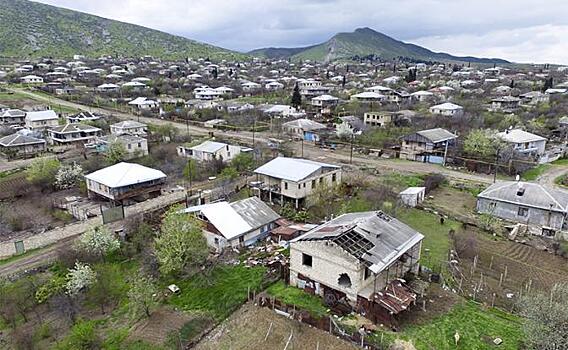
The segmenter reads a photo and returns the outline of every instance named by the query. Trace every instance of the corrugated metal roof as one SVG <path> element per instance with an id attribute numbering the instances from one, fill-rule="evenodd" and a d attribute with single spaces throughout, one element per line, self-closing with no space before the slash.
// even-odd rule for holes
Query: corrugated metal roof
<path id="1" fill-rule="evenodd" d="M 214 153 L 223 148 L 227 146 L 227 144 L 208 140 L 196 146 L 190 148 L 190 149 L 207 153 Z"/>
<path id="2" fill-rule="evenodd" d="M 546 140 L 546 138 L 531 133 L 520 129 L 515 129 L 502 132 L 498 133 L 497 135 L 504 140 L 509 142 L 516 143 L 522 143 L 540 141 Z"/>
<path id="3" fill-rule="evenodd" d="M 138 164 L 122 162 L 94 172 L 84 176 L 88 179 L 112 188 L 116 188 L 151 181 L 167 177 L 162 171 L 143 166 Z"/>
<path id="4" fill-rule="evenodd" d="M 440 128 L 433 128 L 435 129 L 431 129 L 419 131 L 416 133 L 426 138 L 435 143 L 442 142 L 448 140 L 457 138 L 457 135 L 454 134 L 444 129 Z"/>
<path id="5" fill-rule="evenodd" d="M 268 224 L 280 218 L 280 216 L 264 203 L 256 197 L 251 197 L 233 203 L 223 202 L 212 203 L 188 208 L 183 211 L 187 213 L 200 212 L 226 239 L 232 239 L 259 228 Z"/>
<path id="6" fill-rule="evenodd" d="M 293 240 L 292 242 L 315 240 L 324 240 L 333 241 L 341 247 L 342 243 L 336 239 L 342 235 L 355 233 L 355 240 L 359 236 L 362 242 L 368 241 L 373 245 L 362 254 L 352 254 L 350 247 L 342 247 L 346 251 L 369 265 L 369 269 L 375 273 L 379 273 L 395 261 L 409 249 L 422 240 L 424 236 L 400 221 L 380 211 L 369 211 L 371 212 L 350 213 L 342 215 Z"/>
<path id="7" fill-rule="evenodd" d="M 339 169 L 340 167 L 335 165 L 317 162 L 305 159 L 295 158 L 278 157 L 256 169 L 254 172 L 260 174 L 280 179 L 292 181 L 296 182 L 305 179 L 315 172 L 323 168 Z"/>

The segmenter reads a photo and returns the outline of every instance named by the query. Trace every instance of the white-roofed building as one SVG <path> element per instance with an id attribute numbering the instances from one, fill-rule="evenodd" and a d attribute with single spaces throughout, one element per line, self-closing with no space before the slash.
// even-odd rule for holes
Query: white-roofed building
<path id="1" fill-rule="evenodd" d="M 18 109 L 7 109 L 7 110 L 0 112 L 0 125 L 19 125 L 21 126 L 25 124 L 25 120 L 26 112 L 23 111 Z"/>
<path id="2" fill-rule="evenodd" d="M 209 246 L 219 252 L 228 247 L 242 247 L 251 245 L 269 235 L 270 231 L 276 227 L 276 221 L 281 217 L 257 197 L 251 197 L 231 203 L 224 201 L 196 206 L 185 209 L 184 212 L 189 213 L 194 213 L 198 218 L 204 222 L 203 233 Z"/>
<path id="3" fill-rule="evenodd" d="M 26 112 L 25 121 L 25 125 L 27 129 L 34 130 L 40 130 L 58 126 L 59 124 L 59 120 L 57 114 L 52 110 L 44 110 L 42 111 L 38 111 Z"/>
<path id="4" fill-rule="evenodd" d="M 40 84 L 44 82 L 44 79 L 41 77 L 34 75 L 28 75 L 20 78 L 20 82 L 24 84 Z"/>
<path id="5" fill-rule="evenodd" d="M 147 125 L 136 121 L 129 120 L 110 125 L 110 130 L 111 134 L 119 135 L 123 134 L 127 134 L 139 136 L 146 136 L 147 129 Z"/>
<path id="6" fill-rule="evenodd" d="M 250 185 L 259 190 L 262 198 L 271 202 L 276 199 L 280 200 L 281 204 L 286 200 L 292 200 L 298 209 L 302 203 L 303 205 L 308 196 L 319 186 L 334 186 L 340 184 L 342 172 L 340 166 L 297 158 L 278 157 L 256 169 L 254 172 L 258 176 L 258 180 Z"/>
<path id="7" fill-rule="evenodd" d="M 521 129 L 512 129 L 497 134 L 498 138 L 499 137 L 508 143 L 513 145 L 514 150 L 518 152 L 526 154 L 530 154 L 543 155 L 545 151 L 547 139 L 541 136 L 530 133 Z"/>
<path id="8" fill-rule="evenodd" d="M 224 162 L 230 161 L 242 152 L 252 152 L 252 148 L 237 146 L 239 145 L 230 145 L 225 143 L 212 141 L 209 140 L 195 146 L 187 146 L 183 145 L 177 147 L 177 152 L 179 156 L 190 158 L 200 161 L 205 161 L 220 160 Z"/>
<path id="9" fill-rule="evenodd" d="M 366 92 L 359 93 L 351 96 L 351 99 L 354 100 L 361 102 L 381 102 L 386 100 L 387 98 L 385 95 L 378 93 L 370 91 L 366 91 Z"/>
<path id="10" fill-rule="evenodd" d="M 311 141 L 315 142 L 320 140 L 322 133 L 326 132 L 327 128 L 326 125 L 320 123 L 309 119 L 302 118 L 291 121 L 282 124 L 282 129 L 285 133 L 297 138 L 302 139 L 306 141 Z"/>
<path id="11" fill-rule="evenodd" d="M 161 194 L 161 189 L 167 176 L 161 171 L 133 163 L 121 162 L 86 175 L 85 176 L 87 187 L 89 197 L 96 196 L 102 197 L 117 202 L 122 202 L 125 200 L 137 198 L 141 199 L 147 196 L 155 196 Z"/>
<path id="12" fill-rule="evenodd" d="M 448 102 L 433 106 L 429 109 L 432 114 L 435 114 L 447 116 L 458 116 L 463 114 L 463 107 L 452 103 Z"/>

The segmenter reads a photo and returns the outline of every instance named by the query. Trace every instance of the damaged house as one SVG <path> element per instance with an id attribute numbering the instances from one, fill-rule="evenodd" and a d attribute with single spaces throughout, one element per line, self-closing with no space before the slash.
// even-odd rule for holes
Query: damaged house
<path id="1" fill-rule="evenodd" d="M 344 214 L 323 224 L 291 241 L 290 248 L 290 284 L 323 297 L 328 306 L 332 306 L 341 301 L 348 304 L 374 322 L 390 324 L 396 323 L 397 315 L 405 310 L 416 300 L 416 296 L 405 284 L 401 278 L 408 273 L 416 273 L 418 269 L 423 235 L 394 218 L 380 211 L 370 211 Z"/>
<path id="2" fill-rule="evenodd" d="M 231 203 L 225 201 L 200 205 L 184 209 L 185 213 L 193 213 L 204 223 L 203 232 L 209 246 L 219 252 L 228 247 L 241 247 L 248 246 L 268 236 L 271 230 L 277 226 L 276 221 L 281 217 L 257 197 L 251 197 Z"/>

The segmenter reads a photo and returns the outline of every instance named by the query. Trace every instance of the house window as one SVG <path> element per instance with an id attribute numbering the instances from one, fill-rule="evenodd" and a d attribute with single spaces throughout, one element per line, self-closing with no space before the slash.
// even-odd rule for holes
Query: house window
<path id="1" fill-rule="evenodd" d="M 242 245 L 244 244 L 244 236 L 240 236 L 239 239 L 239 244 Z"/>
<path id="2" fill-rule="evenodd" d="M 336 173 L 332 174 L 332 182 L 335 182 L 336 180 L 336 174 L 334 174 Z"/>
<path id="3" fill-rule="evenodd" d="M 323 182 L 323 178 L 320 178 L 319 181 L 320 184 L 324 183 Z"/>
<path id="4" fill-rule="evenodd" d="M 305 266 L 312 267 L 313 260 L 312 256 L 304 253 L 302 253 L 302 264 Z"/>
<path id="5" fill-rule="evenodd" d="M 518 210 L 518 216 L 524 217 L 528 216 L 528 213 L 529 209 L 525 207 L 519 207 Z"/>
<path id="6" fill-rule="evenodd" d="M 364 279 L 366 280 L 371 276 L 371 272 L 368 267 L 365 267 L 364 274 Z"/>
<path id="7" fill-rule="evenodd" d="M 311 188 L 314 189 L 316 186 L 316 180 L 312 180 L 311 184 Z"/>
<path id="8" fill-rule="evenodd" d="M 288 190 L 288 183 L 286 182 L 284 182 L 284 189 L 287 190 Z"/>
<path id="9" fill-rule="evenodd" d="M 132 146 L 131 144 L 128 144 L 128 148 L 129 150 L 133 147 Z"/>
<path id="10" fill-rule="evenodd" d="M 306 183 L 303 183 L 303 188 L 306 188 Z"/>
<path id="11" fill-rule="evenodd" d="M 301 184 L 298 184 L 298 189 L 301 189 Z"/>
<path id="12" fill-rule="evenodd" d="M 138 142 L 138 148 L 139 148 L 143 147 L 141 146 L 141 142 Z"/>

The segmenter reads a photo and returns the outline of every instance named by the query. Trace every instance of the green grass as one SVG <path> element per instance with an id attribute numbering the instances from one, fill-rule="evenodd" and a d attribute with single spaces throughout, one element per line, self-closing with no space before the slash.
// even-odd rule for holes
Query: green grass
<path id="1" fill-rule="evenodd" d="M 181 290 L 180 294 L 172 296 L 168 301 L 171 304 L 187 311 L 200 311 L 205 313 L 218 320 L 223 320 L 246 301 L 249 288 L 251 292 L 254 290 L 259 291 L 263 282 L 266 269 L 263 267 L 248 268 L 239 264 L 239 266 L 229 266 L 215 267 L 207 277 L 203 274 L 196 275 L 187 280 L 179 281 L 171 281 L 179 286 Z"/>
<path id="2" fill-rule="evenodd" d="M 424 178 L 420 175 L 408 174 L 403 174 L 395 172 L 387 175 L 382 178 L 382 182 L 387 186 L 394 187 L 400 189 L 404 189 L 408 187 L 418 187 L 423 186 L 424 182 Z"/>
<path id="3" fill-rule="evenodd" d="M 424 265 L 436 271 L 440 271 L 442 262 L 447 260 L 447 256 L 450 248 L 450 241 L 448 233 L 450 229 L 459 230 L 462 224 L 457 221 L 446 218 L 444 225 L 440 224 L 440 216 L 424 211 L 416 209 L 405 209 L 399 211 L 396 216 L 399 220 L 423 234 L 425 237 L 422 244 L 422 256 L 421 260 Z"/>
<path id="4" fill-rule="evenodd" d="M 17 261 L 26 257 L 28 257 L 45 249 L 49 247 L 50 246 L 44 246 L 46 247 L 30 249 L 21 254 L 12 256 L 4 259 L 0 260 L 0 266 Z"/>
<path id="5" fill-rule="evenodd" d="M 562 158 L 552 162 L 551 164 L 556 165 L 568 165 L 568 158 Z"/>
<path id="6" fill-rule="evenodd" d="M 522 174 L 522 179 L 526 181 L 532 181 L 536 180 L 539 176 L 551 167 L 551 165 L 547 164 L 541 164 L 534 168 L 528 170 Z"/>
<path id="7" fill-rule="evenodd" d="M 267 289 L 268 294 L 285 303 L 291 305 L 295 305 L 300 309 L 306 310 L 316 317 L 322 317 L 326 315 L 327 309 L 323 303 L 323 300 L 319 297 L 308 293 L 300 289 L 287 285 L 282 281 L 278 281 Z"/>
<path id="8" fill-rule="evenodd" d="M 563 186 L 566 187 L 565 182 L 567 181 L 564 181 L 568 178 L 568 174 L 565 174 L 558 177 L 554 180 L 555 184 L 559 186 Z"/>
<path id="9" fill-rule="evenodd" d="M 396 339 L 397 335 L 406 340 L 411 340 L 417 350 L 472 349 L 489 349 L 514 350 L 522 348 L 523 335 L 522 330 L 522 319 L 497 309 L 483 309 L 477 304 L 473 302 L 467 302 L 457 305 L 448 313 L 438 317 L 426 324 L 414 326 L 405 329 L 400 333 L 385 333 L 386 339 L 390 341 Z M 456 331 L 460 334 L 460 340 L 456 348 L 455 344 L 454 335 Z M 498 337 L 504 341 L 498 347 L 491 342 Z"/>

